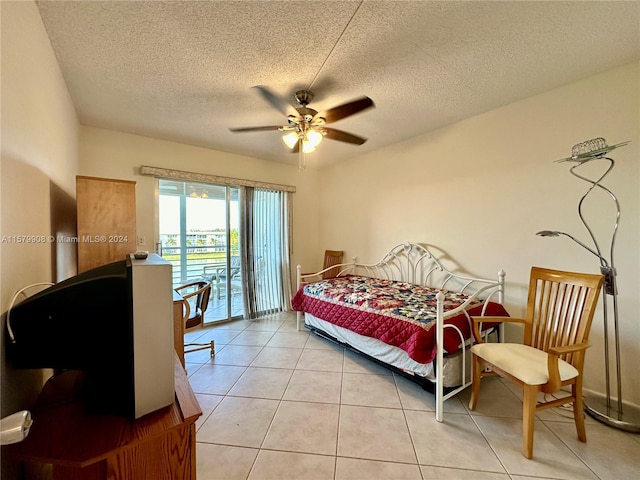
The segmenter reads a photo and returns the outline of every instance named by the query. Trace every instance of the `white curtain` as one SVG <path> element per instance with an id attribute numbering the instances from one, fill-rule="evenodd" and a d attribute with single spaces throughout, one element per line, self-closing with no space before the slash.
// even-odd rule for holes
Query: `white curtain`
<path id="1" fill-rule="evenodd" d="M 250 319 L 273 313 L 289 310 L 291 297 L 289 211 L 290 193 L 251 187 L 243 187 L 241 220 L 242 226 L 240 235 L 242 262 L 242 278 L 247 280 L 243 282 L 244 316 Z"/>

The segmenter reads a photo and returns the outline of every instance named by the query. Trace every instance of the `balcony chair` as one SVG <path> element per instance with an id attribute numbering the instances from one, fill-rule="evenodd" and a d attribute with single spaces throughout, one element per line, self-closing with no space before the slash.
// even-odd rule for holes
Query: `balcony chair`
<path id="1" fill-rule="evenodd" d="M 217 300 L 221 298 L 221 291 L 226 291 L 227 278 L 231 283 L 232 294 L 240 282 L 241 270 L 240 256 L 232 256 L 230 263 L 230 275 L 227 275 L 227 271 L 226 262 L 210 265 L 204 265 L 202 278 L 211 282 L 215 288 Z"/>
<path id="2" fill-rule="evenodd" d="M 175 288 L 175 291 L 183 297 L 183 316 L 185 333 L 204 327 L 204 316 L 210 300 L 212 287 L 210 282 L 202 281 L 194 281 Z M 214 341 L 204 343 L 194 343 L 190 342 L 184 344 L 185 349 L 184 354 L 209 348 L 212 357 L 215 353 L 214 346 Z"/>
<path id="3" fill-rule="evenodd" d="M 479 395 L 481 378 L 490 375 L 498 375 L 519 384 L 523 389 L 523 440 L 522 453 L 528 459 L 532 458 L 536 411 L 572 403 L 574 419 L 579 440 L 586 443 L 582 390 L 585 351 L 589 347 L 588 338 L 591 324 L 603 281 L 603 275 L 575 273 L 532 267 L 530 277 L 526 318 L 509 318 L 473 317 L 473 333 L 477 343 L 472 348 L 472 389 L 469 408 L 475 410 Z M 516 322 L 524 325 L 524 340 L 522 344 L 512 343 L 482 343 L 479 324 L 492 321 Z M 552 394 L 571 384 L 571 392 L 563 393 L 549 401 L 538 401 L 538 393 Z"/>

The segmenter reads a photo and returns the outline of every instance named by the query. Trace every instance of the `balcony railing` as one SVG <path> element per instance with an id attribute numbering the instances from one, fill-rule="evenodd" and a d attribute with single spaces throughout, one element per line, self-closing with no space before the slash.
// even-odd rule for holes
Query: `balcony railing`
<path id="1" fill-rule="evenodd" d="M 177 286 L 203 277 L 205 272 L 205 267 L 219 267 L 226 265 L 227 251 L 227 245 L 196 245 L 188 246 L 183 249 L 179 246 L 168 246 L 162 245 L 162 257 L 173 265 L 173 285 Z M 238 246 L 232 244 L 231 249 L 231 256 L 239 256 L 239 251 Z M 184 256 L 184 255 L 186 255 L 186 262 Z"/>

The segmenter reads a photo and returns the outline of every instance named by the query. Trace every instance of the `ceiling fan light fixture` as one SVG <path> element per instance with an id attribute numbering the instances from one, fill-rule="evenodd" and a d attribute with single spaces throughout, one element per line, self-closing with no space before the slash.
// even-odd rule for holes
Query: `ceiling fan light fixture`
<path id="1" fill-rule="evenodd" d="M 282 139 L 285 144 L 290 149 L 294 148 L 294 147 L 297 143 L 299 139 L 298 132 L 296 131 L 291 131 L 283 135 Z"/>
<path id="2" fill-rule="evenodd" d="M 204 191 L 200 192 L 195 190 L 192 190 L 189 196 L 192 198 L 198 198 L 205 199 L 209 198 L 208 194 Z"/>
<path id="3" fill-rule="evenodd" d="M 315 151 L 316 147 L 316 146 L 307 141 L 303 141 L 302 146 L 302 152 L 305 154 L 311 153 Z"/>
<path id="4" fill-rule="evenodd" d="M 317 130 L 313 129 L 309 129 L 306 134 L 305 137 L 305 142 L 303 143 L 311 145 L 314 149 L 320 144 L 323 138 L 323 137 L 322 133 Z"/>

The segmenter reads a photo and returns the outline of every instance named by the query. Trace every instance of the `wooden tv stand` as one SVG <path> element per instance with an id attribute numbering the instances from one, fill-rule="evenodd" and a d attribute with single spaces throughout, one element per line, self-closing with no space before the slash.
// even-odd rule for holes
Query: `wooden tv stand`
<path id="1" fill-rule="evenodd" d="M 74 397 L 77 384 L 72 372 L 66 372 L 49 380 L 42 390 L 37 405 L 32 412 L 34 422 L 28 436 L 23 442 L 2 448 L 4 453 L 24 462 L 26 471 L 48 470 L 48 476 L 34 475 L 25 478 L 43 478 L 83 480 L 122 480 L 143 479 L 166 480 L 196 480 L 195 423 L 202 412 L 188 381 L 183 366 L 176 357 L 174 369 L 176 396 L 174 404 L 148 414 L 132 423 L 124 417 L 101 415 L 86 415 L 81 401 Z"/>

